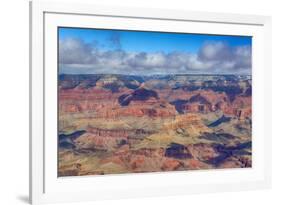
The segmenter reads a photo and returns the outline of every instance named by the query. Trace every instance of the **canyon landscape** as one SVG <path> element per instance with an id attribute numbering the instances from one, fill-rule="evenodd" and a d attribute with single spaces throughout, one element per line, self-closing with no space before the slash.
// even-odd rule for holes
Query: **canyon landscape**
<path id="1" fill-rule="evenodd" d="M 252 167 L 252 37 L 248 36 L 240 36 L 143 31 L 84 28 L 78 28 L 58 27 L 58 64 L 57 85 L 58 99 L 57 103 L 58 111 L 58 131 L 57 135 L 58 159 L 58 177 L 159 172 L 248 168 Z"/>
<path id="2" fill-rule="evenodd" d="M 163 75 L 141 76 L 119 75 L 59 75 L 59 176 L 68 176 L 106 174 L 149 172 L 227 168 L 238 168 L 251 167 L 251 76 L 221 75 Z"/>

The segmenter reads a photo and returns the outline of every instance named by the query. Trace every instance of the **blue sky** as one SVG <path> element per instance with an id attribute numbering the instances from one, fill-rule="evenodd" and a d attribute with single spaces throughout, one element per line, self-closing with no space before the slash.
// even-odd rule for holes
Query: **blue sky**
<path id="1" fill-rule="evenodd" d="M 133 31 L 91 29 L 69 28 L 59 28 L 60 54 L 60 67 L 61 73 L 109 73 L 110 69 L 114 73 L 124 74 L 129 72 L 133 74 L 143 74 L 150 70 L 152 74 L 187 73 L 208 73 L 245 74 L 249 74 L 251 69 L 251 48 L 252 38 L 243 36 L 229 36 L 217 35 L 195 34 Z M 168 62 L 173 60 L 174 64 Z M 107 70 L 104 68 L 110 66 Z"/>
<path id="2" fill-rule="evenodd" d="M 127 51 L 152 52 L 162 51 L 165 52 L 178 51 L 197 52 L 204 42 L 209 41 L 223 41 L 227 43 L 231 46 L 251 45 L 251 37 L 233 36 L 210 35 L 192 34 L 169 33 L 159 32 L 149 32 L 114 30 L 84 29 L 69 28 L 59 28 L 59 36 L 61 40 L 69 37 L 83 39 L 87 43 L 98 43 L 98 47 L 99 46 L 104 49 L 115 49 L 112 41 L 112 37 L 120 39 L 121 48 Z"/>

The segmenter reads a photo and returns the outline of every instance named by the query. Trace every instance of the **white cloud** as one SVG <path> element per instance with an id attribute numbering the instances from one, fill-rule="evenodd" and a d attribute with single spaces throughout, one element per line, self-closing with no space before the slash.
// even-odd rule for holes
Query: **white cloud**
<path id="1" fill-rule="evenodd" d="M 73 39 L 69 38 L 59 42 L 59 53 L 60 73 L 105 73 L 128 74 L 142 75 L 151 74 L 166 74 L 189 73 L 211 73 L 224 73 L 237 74 L 241 73 L 245 74 L 249 74 L 251 70 L 251 47 L 247 46 L 231 47 L 223 42 L 207 42 L 199 49 L 198 53 L 176 52 L 167 53 L 159 52 L 127 52 L 121 49 L 107 51 L 103 51 L 93 44 L 88 44 L 79 39 Z"/>

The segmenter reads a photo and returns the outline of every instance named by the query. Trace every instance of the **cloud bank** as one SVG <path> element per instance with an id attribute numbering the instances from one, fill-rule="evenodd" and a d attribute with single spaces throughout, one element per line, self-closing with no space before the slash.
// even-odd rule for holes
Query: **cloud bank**
<path id="1" fill-rule="evenodd" d="M 97 45 L 87 43 L 80 39 L 68 38 L 59 41 L 59 73 L 78 74 L 121 74 L 140 75 L 163 74 L 251 74 L 251 46 L 229 46 L 227 43 L 218 41 L 206 42 L 200 47 L 198 53 L 179 52 L 176 51 L 168 53 L 160 52 L 130 52 L 123 50 L 118 42 L 118 36 L 114 36 L 111 40 L 117 47 L 113 50 L 102 50 Z"/>

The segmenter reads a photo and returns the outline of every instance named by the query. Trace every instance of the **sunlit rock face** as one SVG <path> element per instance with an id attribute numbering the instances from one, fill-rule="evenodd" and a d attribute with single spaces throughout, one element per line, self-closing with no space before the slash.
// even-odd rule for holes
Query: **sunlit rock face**
<path id="1" fill-rule="evenodd" d="M 150 76 L 102 75 L 61 75 L 59 79 L 58 94 L 58 109 L 59 117 L 58 121 L 59 169 L 59 176 L 93 175 L 106 174 L 192 170 L 230 168 L 244 168 L 252 166 L 251 132 L 252 124 L 252 89 L 250 76 L 242 76 L 182 75 Z"/>

